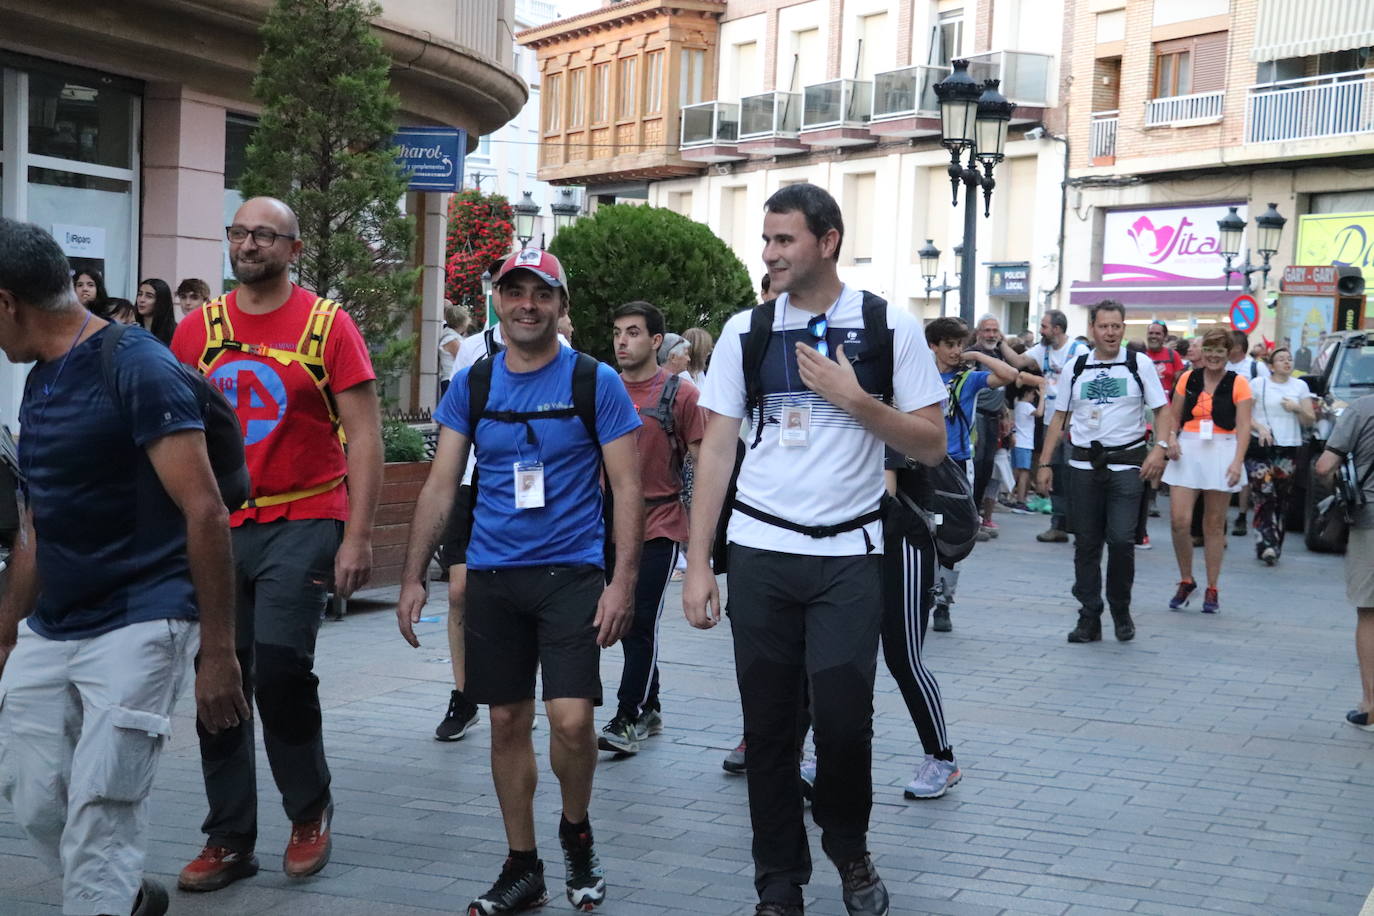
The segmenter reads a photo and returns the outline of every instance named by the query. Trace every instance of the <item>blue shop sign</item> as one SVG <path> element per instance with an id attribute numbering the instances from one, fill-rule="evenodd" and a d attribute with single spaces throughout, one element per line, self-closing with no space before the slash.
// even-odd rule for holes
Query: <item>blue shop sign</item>
<path id="1" fill-rule="evenodd" d="M 398 164 L 408 175 L 408 191 L 424 191 L 455 192 L 462 188 L 467 136 L 464 129 L 440 127 L 408 127 L 397 130 L 393 141 L 398 150 Z"/>
<path id="2" fill-rule="evenodd" d="M 1029 294 L 1030 262 L 1020 262 L 1022 263 L 994 265 L 989 267 L 989 280 L 988 295 L 995 296 L 1018 298 Z"/>

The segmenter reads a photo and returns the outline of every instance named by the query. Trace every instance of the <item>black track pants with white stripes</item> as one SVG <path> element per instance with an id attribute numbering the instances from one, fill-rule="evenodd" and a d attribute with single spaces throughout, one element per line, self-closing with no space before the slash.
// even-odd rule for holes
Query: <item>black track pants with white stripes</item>
<path id="1" fill-rule="evenodd" d="M 881 628 L 882 646 L 887 667 L 898 684 L 926 754 L 933 755 L 950 749 L 939 687 L 934 676 L 922 661 L 922 649 L 933 599 L 930 590 L 935 581 L 935 546 L 928 536 L 920 546 L 911 543 L 894 524 L 889 524 L 885 535 L 883 565 L 883 618 Z"/>

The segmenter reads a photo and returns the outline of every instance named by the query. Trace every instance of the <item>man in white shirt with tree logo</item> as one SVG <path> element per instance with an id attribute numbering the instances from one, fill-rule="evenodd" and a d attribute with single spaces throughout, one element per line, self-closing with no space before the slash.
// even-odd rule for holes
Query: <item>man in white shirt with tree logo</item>
<path id="1" fill-rule="evenodd" d="M 1104 543 L 1108 551 L 1106 595 L 1118 641 L 1130 641 L 1136 631 L 1129 611 L 1134 574 L 1134 539 L 1144 482 L 1158 480 L 1164 469 L 1164 448 L 1149 446 L 1144 409 L 1153 409 L 1157 444 L 1162 445 L 1171 438 L 1173 420 L 1162 385 L 1149 357 L 1121 347 L 1125 330 L 1124 305 L 1114 300 L 1103 300 L 1089 310 L 1096 348 L 1063 365 L 1054 401 L 1054 417 L 1045 435 L 1037 484 L 1042 494 L 1052 487 L 1050 458 L 1059 444 L 1066 424 L 1072 435 L 1066 483 L 1070 491 L 1070 521 L 1075 537 L 1075 579 L 1072 594 L 1081 604 L 1077 626 L 1067 635 L 1070 643 L 1100 641 L 1103 606 L 1101 559 Z"/>

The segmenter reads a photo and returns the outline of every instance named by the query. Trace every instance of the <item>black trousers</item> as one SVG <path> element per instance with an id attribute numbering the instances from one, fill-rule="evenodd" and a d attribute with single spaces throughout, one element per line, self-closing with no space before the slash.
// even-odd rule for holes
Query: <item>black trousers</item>
<path id="1" fill-rule="evenodd" d="M 1129 611 L 1134 574 L 1136 528 L 1144 483 L 1137 468 L 1118 471 L 1096 471 L 1068 467 L 1072 529 L 1075 535 L 1074 557 L 1075 579 L 1072 594 L 1080 603 L 1083 613 L 1100 616 L 1103 611 L 1102 556 L 1104 543 L 1107 551 L 1106 601 L 1113 612 Z"/>
<path id="2" fill-rule="evenodd" d="M 680 549 L 677 543 L 667 538 L 658 538 L 643 543 L 639 572 L 634 599 L 634 614 L 630 630 L 620 641 L 625 656 L 618 696 L 618 711 L 636 717 L 650 709 L 659 709 L 659 673 L 657 665 L 659 646 L 659 625 L 663 610 L 667 587 Z"/>
<path id="3" fill-rule="evenodd" d="M 933 599 L 932 588 L 935 582 L 935 548 L 923 521 L 913 519 L 909 525 L 901 525 L 890 516 L 885 529 L 883 561 L 883 614 L 881 640 L 886 665 L 898 685 L 926 754 L 933 755 L 949 749 L 940 689 L 934 675 L 924 664 L 922 653 Z M 905 536 L 908 531 L 915 532 L 915 545 Z"/>
<path id="4" fill-rule="evenodd" d="M 800 749 L 797 721 L 804 683 L 809 681 L 817 768 L 812 809 L 827 857 L 842 863 L 864 855 L 872 798 L 871 758 L 873 691 L 882 608 L 880 556 L 827 557 L 778 553 L 731 544 L 728 604 L 742 706 L 756 887 L 761 901 L 800 904 L 812 871 L 797 766 Z"/>
<path id="5" fill-rule="evenodd" d="M 317 678 L 313 671 L 316 638 L 342 532 L 342 522 L 326 519 L 246 523 L 231 531 L 236 573 L 236 652 L 243 676 L 243 691 L 251 706 L 255 697 L 267 757 L 287 815 L 293 823 L 314 820 L 330 802 L 330 773 L 325 759 Z M 202 827 L 210 844 L 245 853 L 253 850 L 257 836 L 257 794 L 253 721 L 248 721 L 213 736 L 196 720 L 209 810 Z"/>

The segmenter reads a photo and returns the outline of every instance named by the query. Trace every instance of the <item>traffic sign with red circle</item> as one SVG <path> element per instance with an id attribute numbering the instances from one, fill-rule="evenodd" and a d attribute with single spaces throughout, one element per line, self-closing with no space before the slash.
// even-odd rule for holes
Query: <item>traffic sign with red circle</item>
<path id="1" fill-rule="evenodd" d="M 1243 294 L 1236 297 L 1231 306 L 1229 315 L 1230 323 L 1233 329 L 1247 334 L 1255 329 L 1259 322 L 1259 307 L 1257 301 L 1250 295 Z"/>

